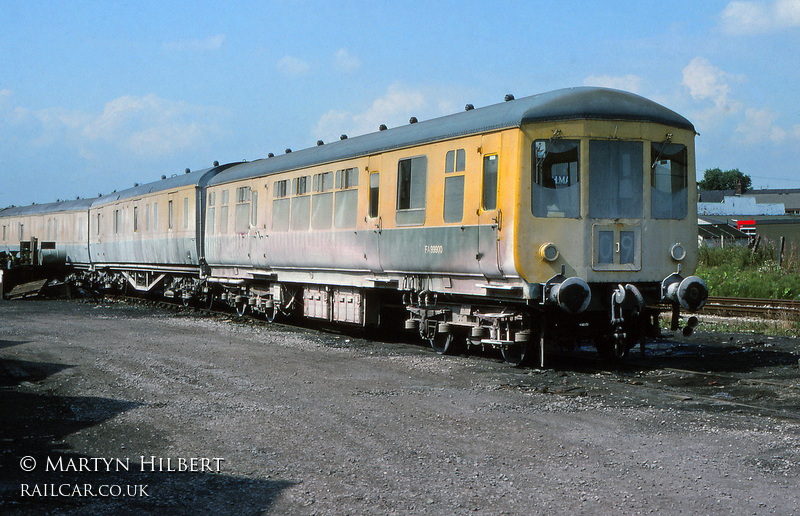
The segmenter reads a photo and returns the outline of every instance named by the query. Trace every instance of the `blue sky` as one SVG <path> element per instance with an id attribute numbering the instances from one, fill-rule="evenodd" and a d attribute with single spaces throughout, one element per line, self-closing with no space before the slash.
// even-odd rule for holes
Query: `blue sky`
<path id="1" fill-rule="evenodd" d="M 177 1 L 153 2 L 0 0 L 3 23 L 0 45 L 0 206 L 88 197 L 213 164 L 262 158 L 268 153 L 313 146 L 317 140 L 332 141 L 343 133 L 353 136 L 376 130 L 379 124 L 402 125 L 413 115 L 422 120 L 462 110 L 465 103 L 481 106 L 500 102 L 507 92 L 520 97 L 569 86 L 596 85 L 628 90 L 652 99 L 689 118 L 697 127 L 697 174 L 710 167 L 737 168 L 752 176 L 755 187 L 800 188 L 800 0 L 733 1 L 503 2 L 443 1 L 431 2 Z"/>

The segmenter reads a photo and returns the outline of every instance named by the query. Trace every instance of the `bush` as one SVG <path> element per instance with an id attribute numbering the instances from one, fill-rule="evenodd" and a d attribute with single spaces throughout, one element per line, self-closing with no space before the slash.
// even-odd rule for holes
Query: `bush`
<path id="1" fill-rule="evenodd" d="M 718 296 L 778 299 L 800 299 L 800 275 L 796 249 L 785 252 L 782 266 L 778 266 L 779 248 L 772 242 L 762 242 L 754 253 L 751 247 L 734 245 L 723 248 L 700 247 L 699 252 L 699 264 L 696 274 L 705 280 L 709 288 L 710 295 Z"/>

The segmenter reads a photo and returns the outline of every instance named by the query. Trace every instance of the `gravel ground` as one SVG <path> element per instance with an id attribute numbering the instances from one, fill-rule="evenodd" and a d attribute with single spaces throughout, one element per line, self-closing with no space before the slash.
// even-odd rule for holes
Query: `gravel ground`
<path id="1" fill-rule="evenodd" d="M 261 325 L 122 303 L 93 304 L 75 301 L 0 302 L 0 512 L 7 514 L 544 514 L 800 514 L 800 347 L 796 341 L 747 335 L 697 334 L 689 339 L 658 341 L 646 359 L 635 357 L 625 366 L 611 371 L 583 353 L 556 360 L 551 371 L 509 369 L 495 355 L 440 357 L 421 346 L 279 325 Z"/>

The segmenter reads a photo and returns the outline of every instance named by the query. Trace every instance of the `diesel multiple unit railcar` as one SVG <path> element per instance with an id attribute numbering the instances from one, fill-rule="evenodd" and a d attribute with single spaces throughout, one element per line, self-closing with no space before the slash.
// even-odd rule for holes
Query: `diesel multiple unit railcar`
<path id="1" fill-rule="evenodd" d="M 653 306 L 666 303 L 692 312 L 702 307 L 708 294 L 703 280 L 691 275 L 697 263 L 694 126 L 682 116 L 641 96 L 604 88 L 571 88 L 515 100 L 510 94 L 503 103 L 422 122 L 412 118 L 408 125 L 329 143 L 252 162 L 228 164 L 182 175 L 99 198 L 76 211 L 77 235 L 86 239 L 74 260 L 77 281 L 122 286 L 142 291 L 155 291 L 190 302 L 221 303 L 273 317 L 293 313 L 320 320 L 376 326 L 391 312 L 403 311 L 406 329 L 416 331 L 442 354 L 466 344 L 499 348 L 508 363 L 518 365 L 535 355 L 543 365 L 548 350 L 591 339 L 601 353 L 621 357 L 643 338 L 653 319 Z M 0 212 L 5 243 L 25 240 L 22 215 L 14 208 Z M 44 204 L 25 216 L 47 218 L 55 214 Z M 58 251 L 63 233 L 47 238 Z"/>

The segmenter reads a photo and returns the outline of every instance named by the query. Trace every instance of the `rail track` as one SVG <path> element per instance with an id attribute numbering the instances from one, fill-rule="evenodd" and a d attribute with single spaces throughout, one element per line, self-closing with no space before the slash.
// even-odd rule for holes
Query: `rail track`
<path id="1" fill-rule="evenodd" d="M 725 297 L 709 297 L 707 303 L 700 313 L 711 315 L 717 315 L 733 317 L 749 317 L 767 319 L 782 319 L 800 321 L 800 301 L 790 300 L 760 299 Z"/>

